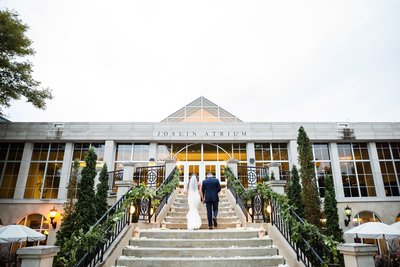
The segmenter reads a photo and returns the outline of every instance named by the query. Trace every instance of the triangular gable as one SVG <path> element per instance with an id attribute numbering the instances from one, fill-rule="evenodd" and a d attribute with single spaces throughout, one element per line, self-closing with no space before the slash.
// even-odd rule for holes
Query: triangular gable
<path id="1" fill-rule="evenodd" d="M 175 112 L 163 120 L 161 122 L 243 122 L 235 116 L 230 113 L 204 97 L 199 97 L 184 107 Z"/>

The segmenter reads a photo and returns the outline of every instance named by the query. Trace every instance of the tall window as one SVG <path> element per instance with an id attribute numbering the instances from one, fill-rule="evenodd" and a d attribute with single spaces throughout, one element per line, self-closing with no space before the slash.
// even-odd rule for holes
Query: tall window
<path id="1" fill-rule="evenodd" d="M 75 190 L 74 191 L 75 199 L 77 196 L 78 190 L 78 186 L 81 178 L 80 173 L 82 169 L 85 165 L 85 159 L 87 155 L 88 151 L 90 147 L 93 147 L 97 156 L 97 160 L 96 164 L 98 169 L 102 168 L 104 160 L 104 154 L 105 144 L 103 143 L 74 143 L 73 161 L 75 160 L 79 161 L 80 165 L 78 172 L 78 179 Z M 70 180 L 73 174 L 71 171 L 71 175 Z"/>
<path id="2" fill-rule="evenodd" d="M 139 165 L 147 166 L 148 165 L 149 157 L 149 143 L 122 143 L 117 145 L 115 165 L 115 170 L 118 170 L 123 169 L 123 165 L 124 163 L 133 162 L 137 163 L 139 167 Z"/>
<path id="3" fill-rule="evenodd" d="M 256 166 L 267 166 L 268 163 L 274 162 L 281 163 L 281 170 L 285 172 L 289 172 L 289 164 L 287 144 L 285 143 L 255 143 L 255 156 Z"/>
<path id="4" fill-rule="evenodd" d="M 19 171 L 24 147 L 24 143 L 0 143 L 0 198 L 13 198 Z"/>
<path id="5" fill-rule="evenodd" d="M 324 197 L 325 193 L 325 187 L 324 180 L 325 176 L 328 176 L 332 177 L 331 164 L 331 163 L 328 144 L 313 144 L 313 155 L 315 166 L 315 170 L 317 182 L 318 189 L 319 191 L 320 197 Z"/>
<path id="6" fill-rule="evenodd" d="M 24 198 L 46 199 L 47 198 L 57 198 L 58 194 L 61 173 L 65 147 L 65 144 L 57 143 L 38 143 L 34 145 L 27 182 L 26 183 Z"/>
<path id="7" fill-rule="evenodd" d="M 386 196 L 399 196 L 400 174 L 400 142 L 387 143 L 389 142 L 382 143 L 376 143 L 377 148 L 380 166 L 383 179 Z"/>
<path id="8" fill-rule="evenodd" d="M 368 151 L 366 143 L 352 143 L 348 144 L 338 144 L 338 149 L 340 165 L 344 190 L 345 197 L 365 197 L 376 196 L 375 187 L 370 163 Z"/>
<path id="9" fill-rule="evenodd" d="M 163 161 L 168 158 L 172 157 L 172 144 L 158 144 L 157 147 L 157 162 Z"/>
<path id="10" fill-rule="evenodd" d="M 49 231 L 49 223 L 47 219 L 43 215 L 39 214 L 33 214 L 26 216 L 17 223 L 20 225 L 26 226 L 43 234 L 46 236 L 46 239 L 42 241 L 34 242 L 24 242 L 23 246 L 44 245 L 46 245 Z"/>

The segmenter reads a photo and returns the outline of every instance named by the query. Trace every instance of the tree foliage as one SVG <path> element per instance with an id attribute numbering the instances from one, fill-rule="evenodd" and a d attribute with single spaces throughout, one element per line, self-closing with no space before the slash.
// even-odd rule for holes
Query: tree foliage
<path id="1" fill-rule="evenodd" d="M 99 184 L 97 185 L 96 198 L 96 209 L 97 217 L 96 215 L 97 220 L 101 218 L 106 212 L 108 209 L 108 205 L 107 200 L 109 187 L 108 182 L 108 173 L 107 166 L 105 163 L 100 174 L 99 179 Z"/>
<path id="2" fill-rule="evenodd" d="M 324 211 L 326 218 L 326 228 L 325 235 L 332 236 L 335 241 L 340 242 L 344 242 L 343 236 L 343 232 L 339 225 L 339 219 L 337 205 L 337 201 L 335 195 L 333 182 L 332 177 L 326 175 L 324 178 L 325 188 Z"/>
<path id="3" fill-rule="evenodd" d="M 52 98 L 51 90 L 47 89 L 39 88 L 40 82 L 33 79 L 32 74 L 32 64 L 24 57 L 31 56 L 35 53 L 31 46 L 32 42 L 25 34 L 29 27 L 20 20 L 17 13 L 7 10 L 0 10 L 0 114 L 2 114 L 1 107 L 9 107 L 11 100 L 19 100 L 23 96 L 32 104 L 36 107 L 41 109 L 45 109 L 46 105 L 45 101 Z"/>
<path id="4" fill-rule="evenodd" d="M 300 166 L 300 176 L 302 183 L 302 191 L 301 198 L 304 208 L 304 218 L 310 223 L 317 226 L 320 226 L 321 212 L 320 208 L 321 204 L 317 188 L 316 182 L 315 173 L 312 150 L 312 146 L 306 132 L 302 126 L 298 129 L 297 145 L 298 143 L 298 159 Z"/>
<path id="5" fill-rule="evenodd" d="M 86 166 L 82 169 L 81 176 L 81 181 L 79 185 L 78 197 L 76 205 L 76 219 L 77 229 L 81 229 L 85 232 L 89 230 L 89 227 L 95 223 L 97 219 L 96 218 L 95 197 L 94 185 L 94 181 L 96 176 L 96 164 L 97 156 L 95 152 L 94 148 L 90 147 L 86 159 Z"/>
<path id="6" fill-rule="evenodd" d="M 289 200 L 289 204 L 295 207 L 294 210 L 300 217 L 304 217 L 304 207 L 302 201 L 298 201 L 301 200 L 301 191 L 302 191 L 299 179 L 299 176 L 297 168 L 294 164 L 291 171 L 291 179 L 289 183 L 287 195 Z"/>

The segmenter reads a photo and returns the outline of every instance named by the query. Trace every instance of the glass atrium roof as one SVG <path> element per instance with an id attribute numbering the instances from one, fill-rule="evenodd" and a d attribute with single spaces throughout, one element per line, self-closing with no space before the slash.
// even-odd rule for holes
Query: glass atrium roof
<path id="1" fill-rule="evenodd" d="M 202 96 L 198 98 L 184 107 L 180 109 L 160 122 L 242 122 L 242 121 L 224 109 Z"/>

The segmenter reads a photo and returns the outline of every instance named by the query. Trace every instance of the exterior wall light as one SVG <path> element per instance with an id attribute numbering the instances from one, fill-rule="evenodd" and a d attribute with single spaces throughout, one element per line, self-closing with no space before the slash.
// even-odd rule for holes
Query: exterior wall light
<path id="1" fill-rule="evenodd" d="M 54 230 L 55 229 L 56 229 L 57 222 L 54 222 L 54 220 L 57 214 L 57 208 L 56 210 L 54 205 L 53 207 L 50 211 L 50 216 L 49 216 L 51 220 L 51 222 L 50 222 Z"/>
<path id="2" fill-rule="evenodd" d="M 135 213 L 135 209 L 136 210 L 134 205 L 131 205 L 130 207 L 130 211 L 129 212 L 131 215 Z"/>
<path id="3" fill-rule="evenodd" d="M 352 209 L 347 205 L 345 209 L 344 208 L 345 212 L 345 213 L 347 217 L 348 218 L 344 220 L 345 226 L 348 226 L 349 224 L 352 213 Z"/>
<path id="4" fill-rule="evenodd" d="M 268 205 L 266 209 L 267 213 L 270 214 L 271 214 L 272 211 L 271 206 L 272 205 Z"/>

